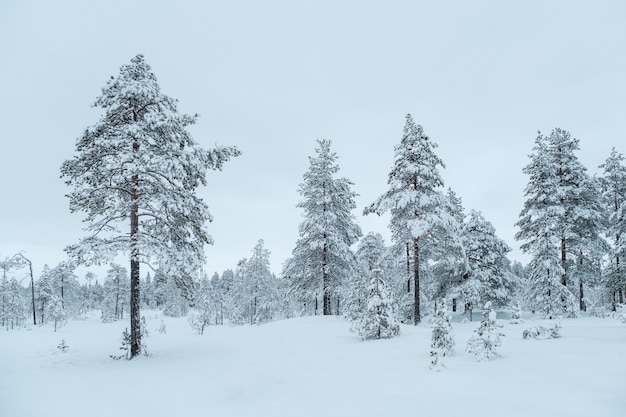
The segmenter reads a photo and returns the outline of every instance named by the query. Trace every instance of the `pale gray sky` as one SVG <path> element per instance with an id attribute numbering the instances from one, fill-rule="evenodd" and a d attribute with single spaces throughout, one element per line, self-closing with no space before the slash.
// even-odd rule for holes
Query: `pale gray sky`
<path id="1" fill-rule="evenodd" d="M 58 176 L 61 163 L 73 155 L 76 138 L 99 118 L 99 111 L 90 107 L 108 78 L 138 53 L 144 54 L 165 93 L 179 100 L 181 112 L 201 114 L 192 131 L 196 140 L 207 148 L 217 143 L 239 146 L 244 155 L 227 164 L 223 172 L 209 172 L 209 185 L 200 191 L 216 219 L 208 228 L 217 243 L 208 249 L 207 273 L 235 267 L 237 260 L 248 257 L 257 240 L 263 238 L 272 255 L 272 268 L 278 272 L 294 246 L 302 213 L 294 207 L 299 199 L 297 191 L 318 137 L 330 139 L 339 156 L 340 174 L 355 182 L 359 208 L 356 214 L 364 232 L 379 231 L 388 239 L 387 218 L 361 217 L 362 208 L 385 191 L 395 145 L 401 137 L 405 114 L 409 112 L 439 146 L 438 153 L 447 165 L 443 178 L 462 198 L 466 209 L 479 209 L 514 250 L 510 258 L 525 261 L 513 237 L 527 179 L 522 173 L 538 129 L 546 133 L 558 126 L 581 140 L 580 158 L 593 175 L 612 147 L 626 153 L 623 127 L 626 109 L 626 1 L 434 1 L 147 1 L 109 0 L 105 2 L 4 0 L 0 5 L 0 258 L 22 250 L 34 260 L 36 272 L 46 263 L 52 266 L 63 259 L 63 247 L 82 236 L 82 214 L 69 215 L 66 187 Z"/>

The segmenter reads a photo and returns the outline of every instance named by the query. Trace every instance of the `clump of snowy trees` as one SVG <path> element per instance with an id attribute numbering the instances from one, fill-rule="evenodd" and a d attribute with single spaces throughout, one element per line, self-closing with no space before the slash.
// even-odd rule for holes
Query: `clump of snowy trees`
<path id="1" fill-rule="evenodd" d="M 520 249 L 533 256 L 527 268 L 527 283 L 525 298 L 527 306 L 548 318 L 562 316 L 575 317 L 578 311 L 586 311 L 588 306 L 611 305 L 613 309 L 623 299 L 626 288 L 626 282 L 619 264 L 625 250 L 621 237 L 626 225 L 622 214 L 625 209 L 626 173 L 622 155 L 613 150 L 605 162 L 599 167 L 604 170 L 600 177 L 590 177 L 578 159 L 579 142 L 566 131 L 556 128 L 547 136 L 538 133 L 529 163 L 523 171 L 530 177 L 525 192 L 526 200 L 517 225 L 520 229 L 515 238 L 523 242 Z"/>
<path id="2" fill-rule="evenodd" d="M 62 164 L 61 174 L 70 188 L 70 210 L 85 212 L 87 237 L 67 248 L 69 259 L 52 268 L 46 267 L 36 281 L 29 261 L 22 253 L 1 261 L 0 324 L 9 329 L 27 322 L 61 324 L 66 320 L 100 308 L 103 322 L 130 318 L 129 346 L 130 358 L 141 352 L 140 308 L 159 309 L 171 317 L 190 315 L 189 322 L 200 334 L 208 325 L 257 324 L 295 315 L 345 315 L 364 339 L 390 337 L 398 333 L 398 322 L 418 324 L 426 314 L 434 313 L 438 337 L 433 331 L 434 364 L 440 361 L 447 306 L 437 306 L 439 300 L 451 300 L 453 313 L 461 307 L 471 321 L 474 307 L 503 308 L 521 300 L 513 312 L 520 317 L 522 307 L 552 319 L 561 316 L 575 317 L 579 311 L 616 309 L 626 298 L 626 279 L 623 266 L 626 249 L 626 173 L 623 155 L 613 149 L 595 177 L 578 161 L 579 141 L 560 128 L 547 135 L 538 134 L 524 172 L 528 177 L 516 238 L 532 261 L 525 267 L 506 259 L 510 249 L 479 210 L 464 208 L 462 200 L 451 188 L 445 189 L 442 171 L 446 166 L 436 152 L 438 146 L 408 114 L 399 141 L 393 148 L 394 161 L 387 177 L 387 189 L 362 211 L 364 215 L 388 215 L 391 240 L 389 247 L 378 232 L 363 235 L 353 211 L 357 209 L 353 182 L 338 175 L 340 167 L 330 140 L 318 140 L 299 188 L 301 199 L 296 206 L 303 214 L 292 256 L 284 263 L 281 276 L 275 276 L 270 269 L 269 251 L 260 239 L 250 254 L 231 269 L 207 277 L 202 271 L 204 245 L 213 243 L 205 227 L 212 219 L 205 202 L 194 194 L 210 170 L 221 170 L 225 162 L 241 153 L 235 146 L 203 150 L 187 131 L 198 117 L 178 113 L 177 102 L 161 92 L 157 79 L 141 54 L 136 56 L 107 82 L 94 105 L 102 110 L 102 118 L 77 138 L 75 156 Z M 77 265 L 110 264 L 103 284 L 89 272 L 80 285 L 74 272 Z M 114 254 L 128 255 L 129 269 L 110 263 Z M 151 272 L 141 278 L 140 264 L 151 264 Z"/>

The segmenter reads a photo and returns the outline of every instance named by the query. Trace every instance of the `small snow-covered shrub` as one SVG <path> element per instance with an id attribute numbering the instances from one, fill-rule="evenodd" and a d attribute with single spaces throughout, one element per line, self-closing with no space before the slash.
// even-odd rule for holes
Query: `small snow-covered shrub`
<path id="1" fill-rule="evenodd" d="M 587 311 L 590 317 L 605 318 L 609 316 L 609 310 L 604 306 L 600 304 L 590 304 L 592 305 L 588 306 Z"/>
<path id="2" fill-rule="evenodd" d="M 561 337 L 560 333 L 561 325 L 561 320 L 559 317 L 552 328 L 548 328 L 539 325 L 532 327 L 523 331 L 523 339 L 546 339 L 557 338 Z"/>
<path id="3" fill-rule="evenodd" d="M 117 360 L 124 359 L 131 360 L 131 336 L 129 332 L 127 327 L 122 334 L 122 340 L 120 345 L 119 350 L 123 351 L 124 353 L 120 355 L 109 355 L 112 359 Z M 145 356 L 150 356 L 148 352 L 147 347 L 145 343 L 141 343 L 141 350 Z M 142 325 L 141 334 L 146 335 L 144 332 Z"/>
<path id="4" fill-rule="evenodd" d="M 69 348 L 69 347 L 65 342 L 63 339 L 57 347 L 61 352 L 65 353 Z"/>
<path id="5" fill-rule="evenodd" d="M 515 324 L 524 323 L 524 321 L 522 318 L 522 310 L 521 306 L 519 302 L 517 302 L 513 309 L 512 313 L 511 314 L 511 318 L 510 322 L 511 324 Z"/>
<path id="6" fill-rule="evenodd" d="M 188 321 L 189 325 L 200 335 L 202 335 L 205 327 L 210 324 L 212 316 L 211 312 L 206 310 L 199 311 L 193 311 L 189 314 Z"/>
<path id="7" fill-rule="evenodd" d="M 476 335 L 472 336 L 467 345 L 466 351 L 475 356 L 478 361 L 495 359 L 500 356 L 495 350 L 501 345 L 501 337 L 505 335 L 497 330 L 503 326 L 496 323 L 496 312 L 492 310 L 491 302 L 487 302 L 484 307 L 481 322 L 478 329 L 475 331 Z"/>
<path id="8" fill-rule="evenodd" d="M 368 291 L 367 305 L 366 310 L 360 319 L 357 329 L 358 333 L 363 340 L 390 338 L 399 334 L 399 326 L 392 296 L 385 283 L 380 276 L 380 269 L 372 270 L 373 276 Z"/>
<path id="9" fill-rule="evenodd" d="M 166 328 L 165 324 L 163 320 L 162 319 L 159 327 L 157 331 L 162 334 L 166 334 Z"/>
<path id="10" fill-rule="evenodd" d="M 442 298 L 432 322 L 432 332 L 430 356 L 431 358 L 430 369 L 439 370 L 445 366 L 443 362 L 443 357 L 451 356 L 454 352 L 455 341 L 452 333 L 451 318 L 446 306 L 445 298 Z"/>
<path id="11" fill-rule="evenodd" d="M 131 338 L 127 328 L 123 331 L 122 335 L 122 339 L 120 348 L 118 349 L 124 352 L 124 353 L 120 355 L 109 355 L 112 359 L 117 360 L 124 359 L 122 358 L 129 359 L 130 359 Z"/>

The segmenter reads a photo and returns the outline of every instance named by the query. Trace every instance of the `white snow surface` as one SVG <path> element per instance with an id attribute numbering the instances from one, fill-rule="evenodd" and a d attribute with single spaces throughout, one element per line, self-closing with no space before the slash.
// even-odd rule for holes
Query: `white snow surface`
<path id="1" fill-rule="evenodd" d="M 145 312 L 150 334 L 145 340 L 152 356 L 114 362 L 108 355 L 121 353 L 118 349 L 126 320 L 102 325 L 96 315 L 83 320 L 69 322 L 54 334 L 52 324 L 11 331 L 0 331 L 0 416 L 11 417 L 183 416 L 273 416 L 398 416 L 402 415 L 539 417 L 584 416 L 623 417 L 626 413 L 626 326 L 615 319 L 584 318 L 564 320 L 560 339 L 523 340 L 523 329 L 536 325 L 550 327 L 552 323 L 525 314 L 525 324 L 514 325 L 498 319 L 506 335 L 499 351 L 503 357 L 492 361 L 478 363 L 470 354 L 459 352 L 447 359 L 443 372 L 432 372 L 428 370 L 431 327 L 425 323 L 418 326 L 402 325 L 400 336 L 388 340 L 361 341 L 358 335 L 349 332 L 349 323 L 338 317 L 314 317 L 290 319 L 259 326 L 209 326 L 201 336 L 195 333 L 184 318 L 167 318 L 156 312 Z M 464 346 L 479 322 L 457 323 L 452 324 L 457 345 Z M 56 348 L 62 340 L 70 347 L 65 353 Z M 168 333 L 157 332 L 163 319 Z"/>

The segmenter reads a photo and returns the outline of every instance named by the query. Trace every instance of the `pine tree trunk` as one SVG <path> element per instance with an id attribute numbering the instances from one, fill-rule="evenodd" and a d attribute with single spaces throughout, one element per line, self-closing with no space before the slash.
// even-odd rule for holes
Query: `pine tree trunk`
<path id="1" fill-rule="evenodd" d="M 583 283 L 582 274 L 580 274 L 579 281 L 579 307 L 580 311 L 586 311 L 586 307 L 584 301 L 584 296 Z M 582 271 L 583 261 L 582 251 L 580 252 L 579 263 L 579 271 Z"/>
<path id="2" fill-rule="evenodd" d="M 32 268 L 32 264 L 28 259 L 30 273 L 31 283 L 31 292 L 32 302 L 33 320 L 33 324 L 36 325 L 36 311 L 35 298 L 34 281 Z"/>
<path id="3" fill-rule="evenodd" d="M 420 323 L 421 315 L 420 310 L 419 277 L 419 237 L 413 239 L 414 265 L 414 324 L 416 325 Z"/>
<path id="4" fill-rule="evenodd" d="M 583 287 L 583 283 L 582 279 L 580 279 L 579 284 L 579 305 L 580 311 L 586 311 L 586 309 L 585 304 L 583 299 L 584 297 Z"/>
<path id="5" fill-rule="evenodd" d="M 407 280 L 407 293 L 411 293 L 411 281 L 410 260 L 410 245 L 407 241 L 406 246 L 406 260 Z"/>
<path id="6" fill-rule="evenodd" d="M 130 272 L 130 324 L 131 330 L 130 334 L 131 338 L 130 355 L 131 359 L 137 356 L 141 353 L 140 308 L 140 270 L 138 242 L 139 220 L 138 215 L 139 211 L 138 204 L 138 187 L 139 179 L 136 174 L 132 176 L 131 205 L 130 221 L 131 225 L 130 230 L 131 249 Z M 137 152 L 139 149 L 139 144 L 136 140 L 133 144 L 133 151 Z M 137 121 L 137 116 L 134 112 L 134 120 Z"/>
<path id="7" fill-rule="evenodd" d="M 323 278 L 323 315 L 331 315 L 331 308 L 330 285 L 330 276 L 329 278 L 327 263 L 328 263 L 327 256 L 328 249 L 326 241 L 323 248 L 323 262 L 322 266 Z M 326 239 L 326 235 L 324 235 L 324 239 Z"/>
<path id="8" fill-rule="evenodd" d="M 561 283 L 563 286 L 567 286 L 567 279 L 566 258 L 566 244 L 565 239 L 563 236 L 561 239 L 561 262 L 563 270 L 563 272 L 561 278 Z"/>
<path id="9" fill-rule="evenodd" d="M 141 342 L 139 301 L 140 297 L 139 283 L 140 269 L 137 244 L 138 220 L 138 209 L 135 202 L 132 207 L 131 222 L 131 250 L 130 273 L 130 305 L 131 349 L 130 353 L 131 359 L 139 355 L 141 351 Z"/>

